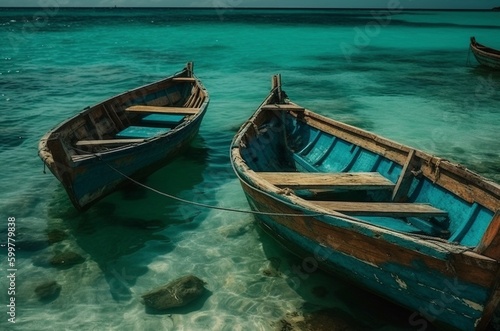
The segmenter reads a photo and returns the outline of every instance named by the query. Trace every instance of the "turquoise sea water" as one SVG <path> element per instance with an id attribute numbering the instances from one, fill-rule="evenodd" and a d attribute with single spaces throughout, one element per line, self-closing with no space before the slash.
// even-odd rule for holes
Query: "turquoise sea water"
<path id="1" fill-rule="evenodd" d="M 332 330 L 431 330 L 404 311 L 323 273 L 289 254 L 256 228 L 252 216 L 200 208 L 177 202 L 136 186 L 112 194 L 85 213 L 76 213 L 60 184 L 50 173 L 44 174 L 43 164 L 37 157 L 37 141 L 50 128 L 89 105 L 180 70 L 188 60 L 195 62 L 195 71 L 210 92 L 211 103 L 200 133 L 188 151 L 145 180 L 144 184 L 192 201 L 231 208 L 249 209 L 228 161 L 229 145 L 238 127 L 250 116 L 269 91 L 272 74 L 281 73 L 285 91 L 292 100 L 318 112 L 462 164 L 500 183 L 500 149 L 498 124 L 500 120 L 500 74 L 479 68 L 468 50 L 469 36 L 499 49 L 500 13 L 488 12 L 404 11 L 237 10 L 228 7 L 201 10 L 161 9 L 63 9 L 53 8 L 0 9 L 0 174 L 1 243 L 7 242 L 9 216 L 16 218 L 15 286 L 16 324 L 8 323 L 9 288 L 7 250 L 3 245 L 0 268 L 0 330 L 285 330 L 282 319 L 295 320 L 311 311 L 328 308 L 337 328 Z M 206 294 L 192 305 L 163 314 L 147 312 L 139 300 L 142 293 L 191 272 L 206 281 Z M 38 285 L 55 280 L 61 287 L 60 292 L 47 300 L 39 300 L 34 292 Z M 78 254 L 74 265 L 53 266 L 51 258 L 66 251 Z"/>

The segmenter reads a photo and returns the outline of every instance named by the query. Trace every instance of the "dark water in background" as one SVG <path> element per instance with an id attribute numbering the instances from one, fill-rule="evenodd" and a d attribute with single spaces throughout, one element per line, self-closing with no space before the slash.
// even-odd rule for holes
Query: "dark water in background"
<path id="1" fill-rule="evenodd" d="M 37 156 L 37 141 L 48 129 L 87 106 L 129 89 L 161 78 L 181 69 L 186 62 L 195 61 L 195 71 L 211 94 L 211 103 L 199 135 L 186 153 L 144 181 L 147 185 L 189 200 L 231 208 L 248 209 L 229 162 L 229 144 L 238 127 L 250 116 L 269 91 L 271 74 L 281 73 L 286 93 L 294 101 L 320 113 L 460 163 L 496 181 L 500 182 L 499 106 L 500 74 L 481 70 L 468 51 L 469 36 L 475 35 L 479 42 L 500 48 L 497 37 L 500 27 L 499 13 L 485 12 L 405 11 L 234 10 L 227 8 L 201 10 L 161 9 L 0 9 L 0 170 L 0 210 L 3 218 L 15 217 L 18 243 L 16 288 L 17 320 L 15 327 L 0 317 L 0 327 L 21 330 L 139 330 L 274 330 L 287 314 L 307 312 L 321 307 L 334 309 L 335 324 L 350 330 L 422 330 L 422 324 L 411 323 L 408 313 L 320 272 L 296 272 L 303 265 L 255 228 L 252 216 L 198 208 L 183 204 L 138 187 L 113 194 L 82 215 L 75 212 L 59 183 L 49 174 L 43 174 L 43 165 Z M 208 294 L 197 304 L 171 315 L 148 314 L 139 300 L 140 294 L 190 272 L 207 281 Z M 33 290 L 46 280 L 55 280 L 62 286 L 58 298 L 40 303 Z M 71 251 L 86 259 L 73 267 L 54 268 L 47 262 L 55 253 Z M 4 253 L 0 262 L 2 273 L 7 274 L 7 258 Z M 9 296 L 1 289 L 0 301 L 7 304 Z M 0 288 L 7 288 L 7 278 L 1 276 Z M 7 235 L 7 227 L 1 226 L 2 243 Z"/>

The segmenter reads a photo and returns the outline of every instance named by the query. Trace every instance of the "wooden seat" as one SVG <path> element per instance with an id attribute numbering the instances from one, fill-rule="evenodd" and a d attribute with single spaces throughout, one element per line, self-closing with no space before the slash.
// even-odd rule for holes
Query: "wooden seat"
<path id="1" fill-rule="evenodd" d="M 194 82 L 197 80 L 193 77 L 176 77 L 171 79 L 173 80 L 171 81 L 180 82 Z"/>
<path id="2" fill-rule="evenodd" d="M 140 105 L 135 105 L 124 109 L 128 112 L 151 113 L 158 113 L 175 114 L 192 115 L 197 114 L 200 110 L 200 108 L 173 107 L 167 107 Z"/>
<path id="3" fill-rule="evenodd" d="M 108 145 L 122 145 L 136 143 L 140 143 L 146 141 L 143 139 L 107 139 L 105 140 L 81 140 L 76 142 L 74 146 L 89 146 Z"/>
<path id="4" fill-rule="evenodd" d="M 352 215 L 379 216 L 400 217 L 420 217 L 424 218 L 437 217 L 447 217 L 448 213 L 445 211 L 434 207 L 429 204 L 417 203 L 408 203 L 364 202 L 324 201 L 310 201 L 313 203 L 323 208 L 340 212 Z"/>
<path id="5" fill-rule="evenodd" d="M 292 189 L 338 189 L 361 190 L 386 189 L 391 190 L 395 187 L 392 182 L 377 172 L 351 173 L 311 173 L 289 172 L 261 172 L 257 174 L 277 187 L 286 187 Z"/>
<path id="6" fill-rule="evenodd" d="M 306 109 L 305 108 L 291 104 L 270 104 L 262 106 L 262 109 L 267 110 L 273 110 L 292 111 L 303 111 Z"/>

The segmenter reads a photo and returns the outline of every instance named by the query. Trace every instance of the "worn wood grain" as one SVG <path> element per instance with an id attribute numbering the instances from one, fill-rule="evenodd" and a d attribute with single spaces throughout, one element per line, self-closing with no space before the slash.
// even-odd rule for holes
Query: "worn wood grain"
<path id="1" fill-rule="evenodd" d="M 393 201 L 401 202 L 406 200 L 408 192 L 410 188 L 413 176 L 412 173 L 413 169 L 416 165 L 415 156 L 415 151 L 413 148 L 409 153 L 406 161 L 404 165 L 395 187 L 392 196 Z"/>
<path id="2" fill-rule="evenodd" d="M 324 208 L 347 213 L 351 215 L 364 215 L 381 216 L 404 217 L 443 217 L 447 216 L 447 212 L 434 207 L 429 204 L 417 203 L 365 202 L 325 201 L 313 201 L 311 202 Z"/>
<path id="3" fill-rule="evenodd" d="M 260 172 L 257 174 L 274 185 L 281 187 L 287 187 L 293 189 L 315 189 L 338 188 L 345 188 L 361 190 L 372 189 L 393 189 L 395 184 L 377 172 L 349 173 L 310 173 L 288 172 Z"/>
<path id="4" fill-rule="evenodd" d="M 171 79 L 173 80 L 171 81 L 180 82 L 194 82 L 197 80 L 193 77 L 175 77 Z"/>
<path id="5" fill-rule="evenodd" d="M 145 141 L 145 139 L 104 139 L 102 140 L 81 140 L 76 142 L 74 146 L 87 146 L 106 145 L 120 145 L 136 143 L 140 143 Z"/>
<path id="6" fill-rule="evenodd" d="M 272 110 L 289 111 L 293 111 L 300 112 L 305 110 L 305 108 L 299 106 L 294 104 L 269 104 L 263 106 L 262 109 L 267 110 Z"/>
<path id="7" fill-rule="evenodd" d="M 486 256 L 493 258 L 498 258 L 500 255 L 500 208 L 494 216 L 479 245 L 475 250 L 476 252 L 481 253 Z"/>

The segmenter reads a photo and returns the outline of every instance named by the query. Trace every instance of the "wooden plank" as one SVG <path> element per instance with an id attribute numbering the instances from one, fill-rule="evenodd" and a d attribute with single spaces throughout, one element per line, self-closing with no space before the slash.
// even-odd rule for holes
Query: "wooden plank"
<path id="1" fill-rule="evenodd" d="M 311 173 L 289 172 L 261 172 L 257 174 L 277 187 L 287 187 L 293 189 L 342 189 L 344 188 L 362 190 L 371 189 L 393 189 L 395 184 L 377 172 L 349 173 Z"/>
<path id="2" fill-rule="evenodd" d="M 109 139 L 107 140 L 81 140 L 76 142 L 74 146 L 86 146 L 105 145 L 119 145 L 135 143 L 140 143 L 145 141 L 145 139 Z"/>
<path id="3" fill-rule="evenodd" d="M 100 139 L 102 138 L 102 134 L 100 129 L 97 125 L 94 118 L 93 117 L 93 112 L 89 112 L 87 115 L 92 124 L 95 131 Z"/>
<path id="4" fill-rule="evenodd" d="M 126 111 L 131 112 L 136 112 L 157 113 L 180 114 L 189 115 L 193 115 L 199 112 L 200 108 L 173 107 L 145 106 L 147 105 L 135 105 L 127 108 L 126 107 Z"/>
<path id="5" fill-rule="evenodd" d="M 307 111 L 303 120 L 307 124 L 319 130 L 326 132 L 346 141 L 378 154 L 382 155 L 392 161 L 395 161 L 400 164 L 403 165 L 406 160 L 408 153 L 410 149 L 403 145 L 389 140 L 375 134 L 341 122 L 336 121 L 318 114 Z"/>
<path id="6" fill-rule="evenodd" d="M 196 101 L 196 95 L 198 90 L 195 86 L 191 91 L 191 93 L 188 98 L 183 105 L 183 106 L 188 107 L 193 107 L 193 101 Z"/>
<path id="7" fill-rule="evenodd" d="M 118 107 L 118 108 L 123 115 L 120 118 L 120 114 L 117 112 L 117 108 L 112 104 L 109 104 L 110 107 L 112 112 L 114 112 L 121 121 L 123 125 L 123 129 L 124 128 L 126 127 L 125 122 L 126 121 L 128 125 L 131 125 L 130 119 L 128 118 L 127 113 L 120 109 L 122 109 L 122 107 Z"/>
<path id="8" fill-rule="evenodd" d="M 115 132 L 119 131 L 119 130 L 116 123 L 114 118 L 113 118 L 108 110 L 105 105 L 106 104 L 102 104 L 102 106 L 103 110 L 106 115 L 106 116 L 112 125 L 113 128 Z"/>
<path id="9" fill-rule="evenodd" d="M 110 112 L 104 103 L 102 105 L 104 110 L 108 116 L 112 121 L 114 124 L 116 131 L 120 131 L 121 130 L 125 127 L 123 124 L 123 123 L 119 117 L 114 110 Z"/>
<path id="10" fill-rule="evenodd" d="M 203 95 L 203 90 L 197 88 L 196 95 L 196 99 L 192 107 L 201 107 L 202 104 L 204 100 Z"/>
<path id="11" fill-rule="evenodd" d="M 262 106 L 262 109 L 267 110 L 273 110 L 292 111 L 305 111 L 305 108 L 292 104 L 270 104 Z"/>
<path id="12" fill-rule="evenodd" d="M 411 186 L 412 180 L 414 176 L 412 172 L 421 167 L 417 160 L 415 154 L 415 150 L 411 149 L 409 153 L 406 161 L 403 167 L 395 187 L 393 191 L 392 198 L 391 200 L 397 202 L 403 202 L 407 199 L 407 195 Z"/>
<path id="13" fill-rule="evenodd" d="M 173 80 L 171 81 L 180 82 L 195 82 L 196 80 L 195 78 L 191 77 L 176 77 L 171 79 Z"/>
<path id="14" fill-rule="evenodd" d="M 500 209 L 497 210 L 484 235 L 479 244 L 474 251 L 480 254 L 487 256 L 496 260 L 500 260 Z"/>
<path id="15" fill-rule="evenodd" d="M 333 201 L 310 201 L 313 203 L 323 208 L 333 210 L 339 212 L 346 213 L 350 215 L 368 215 L 379 216 L 402 217 L 447 217 L 447 212 L 434 207 L 428 204 L 418 203 L 398 203 L 376 202 L 355 202 Z"/>

